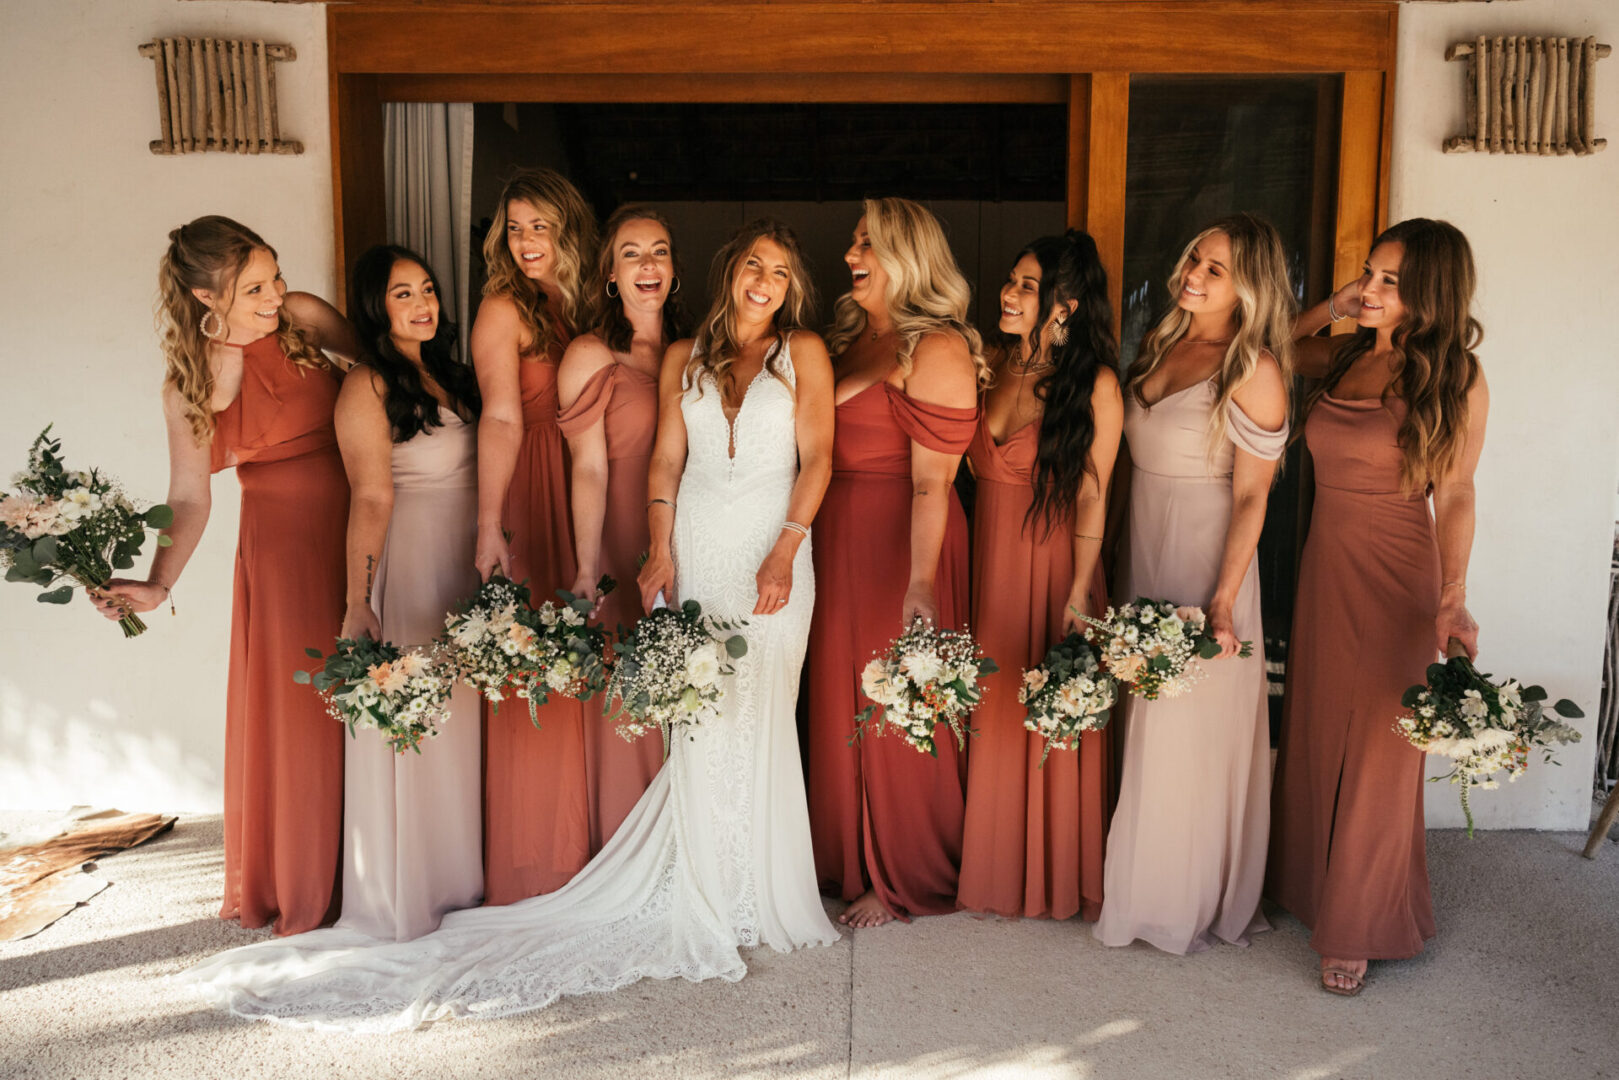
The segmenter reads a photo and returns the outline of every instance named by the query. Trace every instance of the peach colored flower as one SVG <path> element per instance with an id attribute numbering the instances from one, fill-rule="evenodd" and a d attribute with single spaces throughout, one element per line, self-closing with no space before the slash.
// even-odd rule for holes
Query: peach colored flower
<path id="1" fill-rule="evenodd" d="M 392 694 L 403 688 L 407 680 L 408 676 L 389 662 L 385 661 L 368 668 L 367 674 L 383 694 Z"/>
<path id="2" fill-rule="evenodd" d="M 1146 669 L 1147 661 L 1140 655 L 1133 654 L 1115 659 L 1110 666 L 1112 674 L 1121 681 L 1134 683 Z"/>

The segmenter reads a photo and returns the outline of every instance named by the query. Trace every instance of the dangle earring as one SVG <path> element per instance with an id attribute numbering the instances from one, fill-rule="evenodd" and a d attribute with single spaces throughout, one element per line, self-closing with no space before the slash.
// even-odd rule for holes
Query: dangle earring
<path id="1" fill-rule="evenodd" d="M 1052 345 L 1059 348 L 1067 343 L 1069 331 L 1066 318 L 1055 322 L 1051 328 L 1050 337 Z"/>
<path id="2" fill-rule="evenodd" d="M 203 314 L 199 324 L 199 328 L 204 337 L 210 340 L 216 340 L 225 336 L 226 326 L 225 321 L 215 309 L 209 308 Z M 210 318 L 218 321 L 218 333 L 210 329 Z"/>
<path id="3" fill-rule="evenodd" d="M 615 289 L 616 282 L 609 279 L 604 288 L 604 292 L 608 298 L 617 298 L 619 294 Z"/>

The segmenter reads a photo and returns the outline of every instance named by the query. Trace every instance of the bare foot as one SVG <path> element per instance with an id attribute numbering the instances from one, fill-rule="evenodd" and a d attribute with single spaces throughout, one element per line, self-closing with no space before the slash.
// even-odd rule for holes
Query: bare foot
<path id="1" fill-rule="evenodd" d="M 866 928 L 879 926 L 894 920 L 894 916 L 882 903 L 873 890 L 869 890 L 853 902 L 839 917 L 839 922 L 854 928 Z"/>
<path id="2" fill-rule="evenodd" d="M 1364 984 L 1368 964 L 1367 960 L 1346 960 L 1327 957 L 1321 959 L 1321 976 L 1323 989 L 1345 996 L 1352 996 L 1358 993 Z"/>

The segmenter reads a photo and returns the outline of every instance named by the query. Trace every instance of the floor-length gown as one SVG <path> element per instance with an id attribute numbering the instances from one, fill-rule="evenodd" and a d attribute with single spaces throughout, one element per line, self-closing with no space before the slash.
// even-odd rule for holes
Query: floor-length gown
<path id="1" fill-rule="evenodd" d="M 255 928 L 274 922 L 276 934 L 302 933 L 337 915 L 345 733 L 316 694 L 292 681 L 292 672 L 309 667 L 306 647 L 328 647 L 341 628 L 346 596 L 345 543 L 349 488 L 336 443 L 333 416 L 339 385 L 333 371 L 302 368 L 287 358 L 274 333 L 243 347 L 243 384 L 237 399 L 216 415 L 211 454 L 213 472 L 235 465 L 242 493 L 234 588 L 225 754 L 225 886 L 221 916 Z"/>
<path id="2" fill-rule="evenodd" d="M 383 940 L 408 940 L 434 930 L 445 912 L 475 904 L 482 895 L 480 698 L 474 689 L 458 685 L 452 694 L 450 715 L 435 738 L 424 740 L 420 753 L 396 753 L 374 729 L 357 729 L 345 757 L 345 841 L 342 912 L 337 924 Z M 402 647 L 425 645 L 443 631 L 445 615 L 478 587 L 474 561 L 477 509 L 476 424 L 466 422 L 450 408 L 439 409 L 440 426 L 423 430 L 392 448 L 393 509 L 383 550 L 374 572 L 373 603 L 384 639 Z"/>
<path id="3" fill-rule="evenodd" d="M 851 901 L 873 888 L 884 906 L 898 917 L 955 912 L 964 807 L 965 762 L 948 733 L 936 739 L 937 758 L 919 753 L 896 735 L 865 738 L 851 746 L 855 715 L 867 702 L 860 693 L 860 672 L 876 651 L 885 650 L 902 630 L 900 615 L 910 577 L 911 454 L 913 440 L 938 452 L 961 454 L 972 438 L 978 411 L 922 403 L 883 380 L 837 405 L 832 479 L 816 520 L 816 563 L 822 587 L 810 643 L 808 671 L 810 808 L 817 870 L 823 890 Z M 935 582 L 935 597 L 943 627 L 964 626 L 970 586 L 965 515 L 953 488 Z"/>
<path id="4" fill-rule="evenodd" d="M 1185 696 L 1148 701 L 1131 697 L 1125 710 L 1124 757 L 1117 805 L 1107 840 L 1103 907 L 1093 934 L 1106 945 L 1126 945 L 1138 938 L 1173 954 L 1200 951 L 1220 940 L 1245 945 L 1251 933 L 1269 928 L 1259 910 L 1269 824 L 1269 746 L 1261 610 L 1256 557 L 1250 561 L 1232 609 L 1235 635 L 1254 644 L 1251 657 L 1203 661 L 1205 676 Z M 1124 600 L 1140 596 L 1208 609 L 1218 578 L 1233 503 L 1232 474 L 1236 448 L 1271 461 L 1283 454 L 1288 430 L 1262 430 L 1232 401 L 1226 406 L 1227 438 L 1211 462 L 1208 450 L 1209 417 L 1218 397 L 1213 379 L 1186 388 L 1145 409 L 1126 393 L 1124 427 L 1132 462 L 1127 565 L 1119 592 Z"/>
<path id="5" fill-rule="evenodd" d="M 590 832 L 582 706 L 573 699 L 555 694 L 538 711 L 538 729 L 525 707 L 485 708 L 485 902 L 500 905 L 556 889 L 567 882 L 590 858 Z M 518 362 L 524 431 L 504 510 L 515 579 L 529 582 L 535 604 L 557 599 L 556 590 L 572 587 L 575 571 L 568 490 L 568 463 L 558 423 L 557 370 L 558 345 L 546 355 Z"/>
<path id="6" fill-rule="evenodd" d="M 716 385 L 705 377 L 702 393 L 689 389 L 682 404 L 689 440 L 673 535 L 678 599 L 695 598 L 709 615 L 745 620 L 749 651 L 736 662 L 718 717 L 674 738 L 668 762 L 601 853 L 561 890 L 508 905 L 449 912 L 436 931 L 410 942 L 378 944 L 348 929 L 321 930 L 304 937 L 257 943 L 221 954 L 181 976 L 216 1004 L 240 1015 L 317 1026 L 369 1030 L 403 1029 L 448 1016 L 496 1017 L 540 1008 L 560 996 L 609 991 L 643 978 L 740 979 L 746 972 L 738 947 L 765 944 L 779 951 L 837 941 L 817 890 L 796 732 L 796 698 L 816 588 L 809 542 L 799 548 L 790 602 L 775 615 L 754 616 L 757 568 L 775 544 L 798 470 L 790 351 L 777 359 L 782 378 L 764 374 L 751 385 L 734 423 L 736 457 L 727 456 L 731 433 Z"/>
<path id="7" fill-rule="evenodd" d="M 1309 535 L 1303 553 L 1288 668 L 1289 681 L 1278 758 L 1267 894 L 1313 930 L 1311 945 L 1320 955 L 1344 959 L 1399 959 L 1417 954 L 1436 931 L 1425 857 L 1424 755 L 1391 728 L 1406 687 L 1423 682 L 1436 653 L 1433 633 L 1440 595 L 1441 568 L 1434 525 L 1425 495 L 1400 492 L 1401 453 L 1396 436 L 1405 408 L 1403 400 L 1342 400 L 1326 395 L 1317 400 L 1304 429 L 1315 467 L 1315 495 Z"/>
<path id="8" fill-rule="evenodd" d="M 601 572 L 614 578 L 619 586 L 605 598 L 597 616 L 608 629 L 631 625 L 642 613 L 635 585 L 640 554 L 648 550 L 650 540 L 646 510 L 647 480 L 657 423 L 658 397 L 657 376 L 615 361 L 593 375 L 575 401 L 558 416 L 559 427 L 565 436 L 577 435 L 598 423 L 604 424 L 608 462 L 606 505 L 601 538 Z M 584 704 L 583 740 L 589 799 L 590 850 L 593 855 L 609 840 L 662 766 L 663 750 L 660 739 L 624 740 L 604 718 L 611 705 L 603 696 Z"/>
<path id="9" fill-rule="evenodd" d="M 1082 735 L 1077 750 L 1053 750 L 1040 765 L 1045 740 L 1022 726 L 1027 709 L 1017 701 L 1022 671 L 1040 665 L 1049 647 L 1064 638 L 1063 624 L 1073 573 L 1072 521 L 1064 518 L 1048 531 L 1042 521 L 1028 522 L 1040 421 L 1026 425 L 998 445 L 990 434 L 986 414 L 980 418 L 968 455 L 975 477 L 972 595 L 973 631 L 985 653 L 995 659 L 1001 671 L 984 679 L 984 698 L 971 719 L 977 734 L 970 747 L 959 897 L 962 908 L 1008 916 L 1095 919 L 1101 907 L 1104 845 L 1112 779 L 1112 726 Z M 1106 590 L 1099 562 L 1089 584 L 1089 605 L 1094 616 L 1107 609 Z"/>

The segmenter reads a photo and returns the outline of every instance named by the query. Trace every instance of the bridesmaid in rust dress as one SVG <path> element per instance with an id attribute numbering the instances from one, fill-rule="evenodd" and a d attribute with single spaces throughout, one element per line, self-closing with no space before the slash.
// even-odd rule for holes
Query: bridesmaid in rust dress
<path id="1" fill-rule="evenodd" d="M 898 917 L 954 912 L 961 850 L 965 765 L 951 738 L 941 738 L 937 759 L 920 754 L 896 737 L 869 738 L 850 747 L 863 665 L 919 614 L 946 628 L 965 625 L 969 586 L 966 519 L 951 483 L 977 424 L 977 389 L 988 376 L 978 333 L 965 321 L 969 292 L 936 219 L 916 202 L 868 198 L 845 259 L 852 272 L 852 290 L 839 299 L 828 349 L 838 358 L 833 478 L 821 508 L 814 557 L 820 587 L 809 647 L 809 797 L 816 866 L 823 890 L 853 902 L 839 920 L 854 927 L 876 926 Z"/>
<path id="2" fill-rule="evenodd" d="M 309 663 L 303 649 L 333 642 L 342 623 L 344 603 L 344 539 L 349 493 L 332 423 L 339 382 L 323 349 L 349 362 L 359 353 L 353 329 L 331 306 L 311 294 L 286 292 L 273 250 L 256 233 L 227 218 L 207 215 L 173 231 L 159 271 L 166 367 L 163 399 L 170 449 L 171 546 L 158 549 L 146 580 L 114 579 L 95 602 L 114 619 L 123 607 L 148 612 L 165 601 L 203 534 L 211 508 L 209 473 L 234 466 L 242 488 L 226 717 L 224 917 L 284 935 L 311 930 L 336 916 L 345 736 L 318 696 L 292 682 L 291 673 Z"/>
<path id="3" fill-rule="evenodd" d="M 619 208 L 605 225 L 589 291 L 597 311 L 591 332 L 571 342 L 558 371 L 560 413 L 558 423 L 570 449 L 576 574 L 570 589 L 577 596 L 590 596 L 604 573 L 618 581 L 618 588 L 603 599 L 596 614 L 609 627 L 630 625 L 642 614 L 634 586 L 640 555 L 650 547 L 647 512 L 648 472 L 657 427 L 659 370 L 667 346 L 688 333 L 684 309 L 676 295 L 679 283 L 671 231 L 666 219 L 648 207 L 631 205 Z M 610 704 L 602 696 L 584 704 L 584 744 L 589 803 L 590 852 L 593 856 L 616 831 L 663 763 L 661 739 L 624 740 L 604 718 Z"/>
<path id="4" fill-rule="evenodd" d="M 1446 222 L 1414 219 L 1393 226 L 1376 239 L 1361 277 L 1300 316 L 1298 333 L 1309 336 L 1330 321 L 1354 317 L 1359 329 L 1334 350 L 1329 339 L 1306 336 L 1300 339 L 1300 370 L 1324 380 L 1309 402 L 1304 433 L 1316 467 L 1313 515 L 1301 567 L 1277 770 L 1267 894 L 1311 928 L 1324 990 L 1348 996 L 1360 992 L 1369 960 L 1413 957 L 1436 932 L 1426 867 L 1423 795 L 1424 755 L 1391 729 L 1405 687 L 1425 681 L 1425 669 L 1453 639 L 1473 657 L 1479 630 L 1465 606 L 1465 581 L 1474 527 L 1473 478 L 1484 437 L 1489 395 L 1475 351 L 1482 331 L 1469 312 L 1476 277 L 1465 236 Z"/>
<path id="5" fill-rule="evenodd" d="M 484 579 L 494 572 L 529 583 L 537 603 L 572 585 L 576 576 L 568 508 L 566 455 L 558 422 L 557 369 L 583 308 L 582 278 L 586 261 L 594 255 L 595 225 L 590 210 L 574 187 L 556 172 L 541 169 L 521 172 L 505 185 L 483 251 L 489 274 L 472 331 L 471 347 L 483 405 L 478 434 L 479 495 L 475 565 Z M 539 709 L 537 729 L 524 709 L 485 712 L 485 902 L 500 905 L 557 889 L 589 860 L 590 838 L 582 712 L 579 702 L 558 696 Z"/>
<path id="6" fill-rule="evenodd" d="M 968 756 L 968 778 L 959 903 L 965 909 L 1008 916 L 1095 919 L 1101 907 L 1104 846 L 1111 785 L 1112 727 L 1083 735 L 1077 751 L 1054 751 L 1042 761 L 1044 740 L 1023 727 L 1025 708 L 1017 701 L 1021 670 L 1039 665 L 1048 648 L 1108 605 L 1099 557 L 1111 474 L 1121 434 L 1122 409 L 1105 275 L 1093 240 L 1081 231 L 1038 239 L 1021 252 L 1000 294 L 999 330 L 1010 344 L 998 363 L 968 455 L 976 480 L 973 561 L 973 629 L 983 648 L 1002 668 L 988 679 L 972 724 L 978 732 Z"/>

